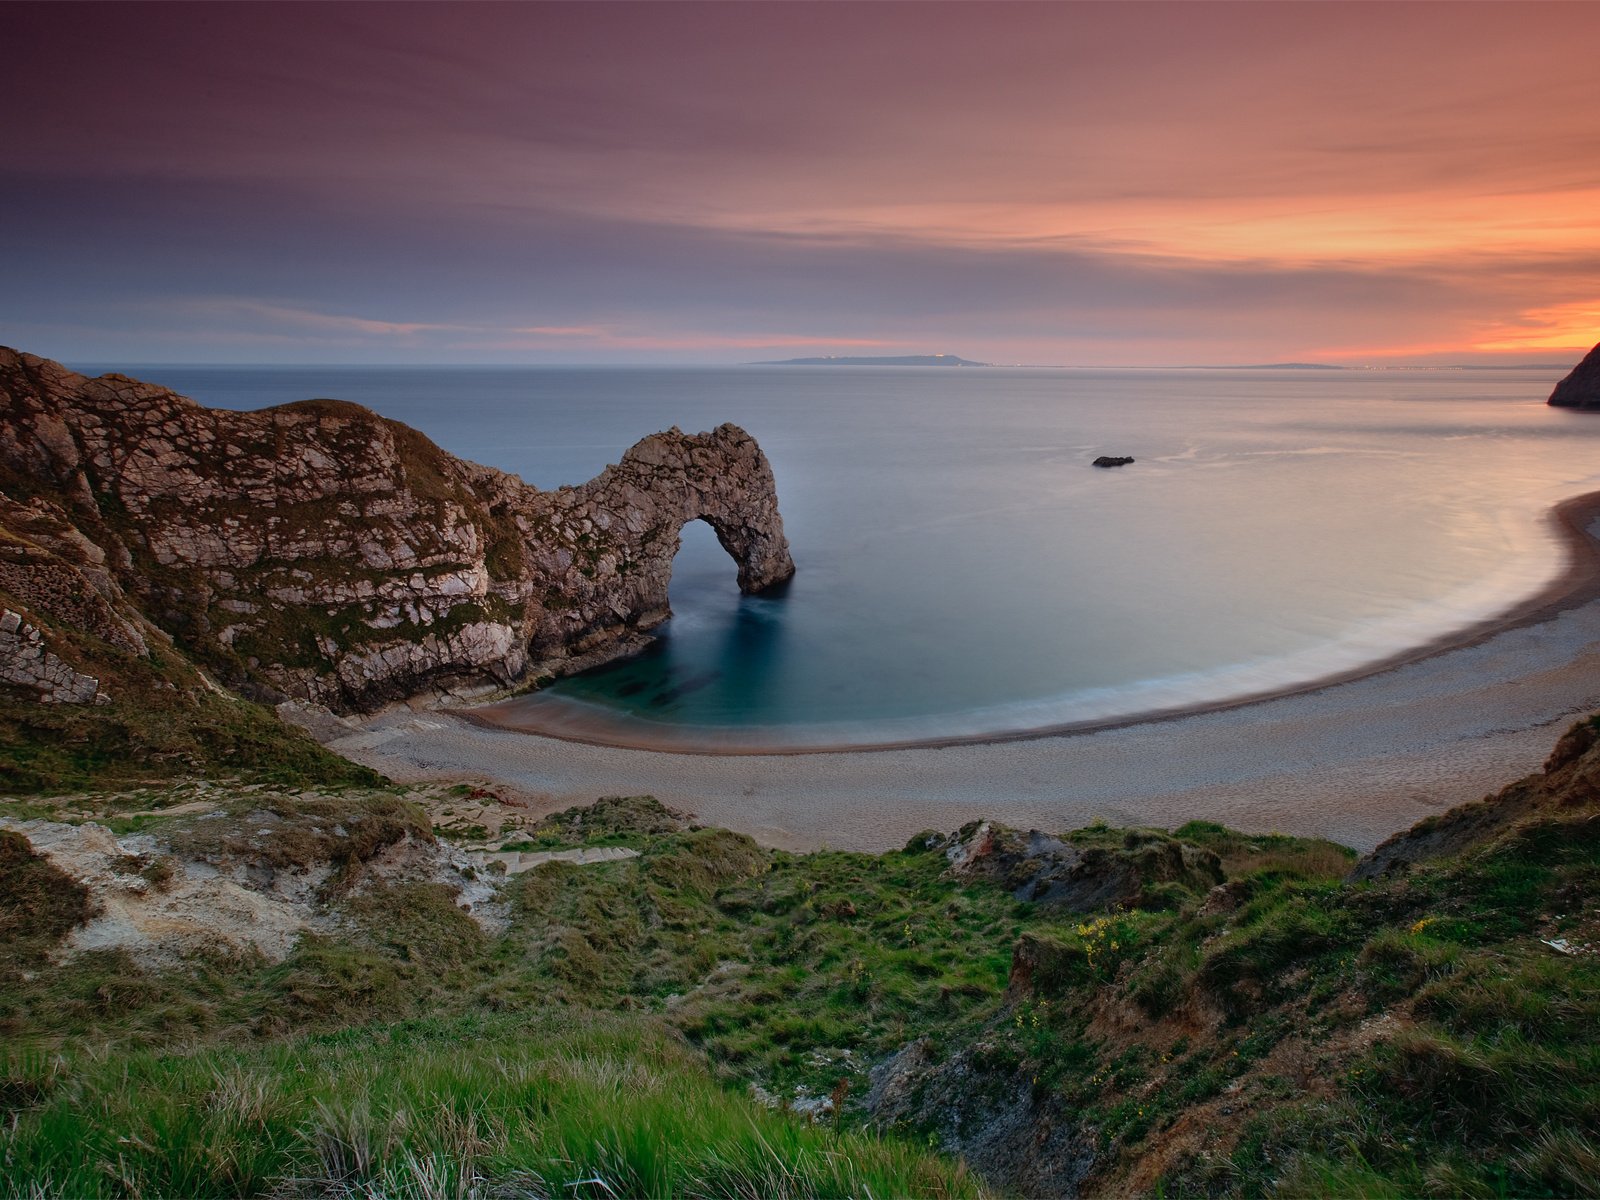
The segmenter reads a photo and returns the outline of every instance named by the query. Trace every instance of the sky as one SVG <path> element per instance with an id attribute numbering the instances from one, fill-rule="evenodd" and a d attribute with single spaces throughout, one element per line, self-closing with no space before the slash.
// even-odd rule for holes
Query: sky
<path id="1" fill-rule="evenodd" d="M 1020 4 L 982 3 L 0 4 L 2 151 L 0 155 L 0 343 L 74 362 L 427 363 L 730 363 L 799 356 L 945 353 L 1002 363 L 1158 366 L 1303 361 L 1372 365 L 1573 361 L 1600 339 L 1600 3 Z"/>

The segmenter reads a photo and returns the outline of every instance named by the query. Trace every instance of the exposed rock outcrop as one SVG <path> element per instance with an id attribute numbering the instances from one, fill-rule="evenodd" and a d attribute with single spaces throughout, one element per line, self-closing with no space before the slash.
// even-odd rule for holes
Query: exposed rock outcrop
<path id="1" fill-rule="evenodd" d="M 1114 468 L 1132 464 L 1136 461 L 1132 456 L 1100 456 L 1093 460 L 1091 465 L 1098 468 Z"/>
<path id="2" fill-rule="evenodd" d="M 0 869 L 50 869 L 61 874 L 54 891 L 67 902 L 69 886 L 83 895 L 68 920 L 49 923 L 63 955 L 86 950 L 122 949 L 147 968 L 168 965 L 196 952 L 255 953 L 274 963 L 287 957 L 305 931 L 332 934 L 350 929 L 345 900 L 397 886 L 433 885 L 449 893 L 452 905 L 489 932 L 505 926 L 505 907 L 492 884 L 461 849 L 432 836 L 421 811 L 389 794 L 340 793 L 325 796 L 301 789 L 291 794 L 266 791 L 244 792 L 229 799 L 200 800 L 144 814 L 152 830 L 119 834 L 99 821 L 16 820 L 0 817 Z M 41 925 L 41 914 L 27 914 L 27 926 Z"/>
<path id="3" fill-rule="evenodd" d="M 1224 880 L 1217 855 L 1156 831 L 1116 831 L 1103 836 L 1093 827 L 1060 838 L 1034 830 L 1025 833 L 995 822 L 972 822 L 952 835 L 924 834 L 912 839 L 912 848 L 944 851 L 951 875 L 964 880 L 981 880 L 1010 891 L 1016 899 L 1081 914 L 1115 907 L 1136 908 L 1168 906 L 1176 890 L 1201 895 Z"/>
<path id="4" fill-rule="evenodd" d="M 0 348 L 0 520 L 0 591 L 134 654 L 144 650 L 139 629 L 116 610 L 126 600 L 229 683 L 268 700 L 292 696 L 349 712 L 423 694 L 480 695 L 594 664 L 643 644 L 642 633 L 670 616 L 666 591 L 684 523 L 705 519 L 738 565 L 739 587 L 755 593 L 793 575 L 770 466 L 754 440 L 732 424 L 695 436 L 672 430 L 646 437 L 588 484 L 541 492 L 514 476 L 454 458 L 416 431 L 354 404 L 317 399 L 250 413 L 207 409 L 166 389 L 114 374 L 90 380 L 48 360 Z"/>
<path id="5" fill-rule="evenodd" d="M 1052 1096 L 1037 1087 L 1017 1086 L 985 1063 L 984 1045 L 965 1046 L 944 1057 L 930 1038 L 919 1038 L 870 1071 L 871 1089 L 864 1102 L 873 1124 L 880 1129 L 908 1128 L 933 1130 L 946 1153 L 959 1154 L 979 1175 L 1007 1193 L 1028 1196 L 1075 1196 L 1095 1166 L 1098 1147 L 1096 1133 Z"/>
<path id="6" fill-rule="evenodd" d="M 98 679 L 76 671 L 45 647 L 43 637 L 37 628 L 23 620 L 22 615 L 4 608 L 0 613 L 0 682 L 32 694 L 39 702 L 80 704 L 108 700 L 100 691 Z"/>
<path id="7" fill-rule="evenodd" d="M 1597 344 L 1571 372 L 1556 386 L 1547 402 L 1551 406 L 1585 409 L 1600 409 L 1600 344 Z"/>
<path id="8" fill-rule="evenodd" d="M 1369 880 L 1406 871 L 1414 863 L 1460 854 L 1528 821 L 1553 820 L 1594 830 L 1600 804 L 1600 718 L 1591 717 L 1572 726 L 1558 742 L 1540 772 L 1513 783 L 1478 802 L 1462 805 L 1424 820 L 1384 841 L 1354 866 L 1349 877 L 1351 881 Z"/>

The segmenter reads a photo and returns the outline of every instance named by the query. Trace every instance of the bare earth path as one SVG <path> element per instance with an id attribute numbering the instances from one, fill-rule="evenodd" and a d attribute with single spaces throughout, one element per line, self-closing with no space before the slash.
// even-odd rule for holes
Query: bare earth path
<path id="1" fill-rule="evenodd" d="M 332 747 L 401 781 L 473 778 L 510 787 L 542 811 L 610 795 L 644 793 L 775 846 L 880 849 L 898 845 L 923 828 L 951 829 L 982 815 L 1018 825 L 1066 830 L 1102 818 L 1114 824 L 1176 825 L 1200 817 L 1245 829 L 1325 836 L 1363 850 L 1430 813 L 1481 796 L 1538 767 L 1565 725 L 1600 706 L 1600 603 L 1591 602 L 1368 677 L 1238 708 L 1074 735 L 948 747 L 792 755 L 704 756 L 594 746 L 481 727 L 445 713 L 392 712 L 368 719 L 363 731 L 333 740 Z"/>

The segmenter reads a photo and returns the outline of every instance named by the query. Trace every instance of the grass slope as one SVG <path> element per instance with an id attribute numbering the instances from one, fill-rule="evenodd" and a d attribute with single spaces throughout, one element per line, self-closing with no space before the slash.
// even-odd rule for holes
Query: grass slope
<path id="1" fill-rule="evenodd" d="M 31 1057 L 41 1098 L 3 1141 L 0 1186 L 8 1194 L 86 1197 L 222 1195 L 440 1197 L 494 1193 L 509 1196 L 650 1197 L 974 1196 L 979 1189 L 960 1167 L 901 1144 L 801 1124 L 730 1093 L 710 1079 L 699 1059 L 655 1027 L 614 1017 L 548 1013 L 368 1026 L 262 1046 L 208 1048 L 187 1053 L 139 1052 L 76 1062 Z"/>
<path id="2" fill-rule="evenodd" d="M 35 794 L 112 787 L 223 774 L 256 780 L 312 786 L 379 783 L 382 779 L 374 772 L 327 751 L 304 732 L 279 720 L 270 709 L 232 696 L 195 690 L 180 693 L 155 687 L 152 691 L 117 692 L 118 699 L 105 706 L 45 705 L 0 697 L 0 794 Z"/>
<path id="3" fill-rule="evenodd" d="M 1163 876 L 1130 907 L 1082 914 L 1025 900 L 1014 859 L 1000 872 L 951 872 L 946 840 L 922 838 L 891 854 L 773 852 L 729 831 L 689 827 L 647 798 L 566 813 L 515 834 L 525 846 L 626 845 L 639 857 L 582 866 L 553 862 L 503 882 L 513 919 L 502 934 L 485 933 L 440 885 L 397 883 L 335 898 L 341 933 L 305 937 L 285 962 L 198 955 L 165 970 L 144 970 L 115 950 L 50 959 L 76 892 L 15 844 L 4 844 L 14 917 L 0 955 L 0 1097 L 12 1112 L 0 1140 L 0 1188 L 101 1194 L 498 1194 L 965 1194 L 977 1184 L 929 1146 L 960 1152 L 990 1184 L 1025 1193 L 1564 1195 L 1594 1192 L 1600 1161 L 1600 818 L 1590 803 L 1532 803 L 1485 840 L 1418 866 L 1350 884 L 1353 855 L 1327 843 L 1189 824 L 1173 834 L 1093 828 L 1066 840 L 1115 870 L 1163 861 L 1221 862 L 1223 885 L 1204 872 Z M 328 830 L 338 801 L 304 801 L 311 855 L 337 859 Z M 842 1128 L 828 1132 L 751 1105 L 753 1092 Z M 1560 770 L 1586 780 L 1593 737 Z M 338 836 L 366 837 L 354 820 Z"/>

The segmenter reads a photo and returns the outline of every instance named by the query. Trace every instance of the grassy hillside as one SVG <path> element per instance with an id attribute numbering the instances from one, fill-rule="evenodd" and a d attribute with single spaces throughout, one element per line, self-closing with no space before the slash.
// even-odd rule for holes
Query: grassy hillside
<path id="1" fill-rule="evenodd" d="M 0 794 L 34 794 L 131 785 L 221 774 L 282 783 L 301 783 L 309 786 L 377 783 L 377 773 L 329 752 L 301 730 L 279 720 L 271 710 L 237 697 L 200 690 L 172 691 L 153 683 L 115 692 L 113 702 L 105 706 L 45 705 L 0 696 Z"/>
<path id="2" fill-rule="evenodd" d="M 978 825 L 885 854 L 775 852 L 725 830 L 695 828 L 647 798 L 613 800 L 514 831 L 508 849 L 625 846 L 637 857 L 582 865 L 554 861 L 500 882 L 501 924 L 480 924 L 441 883 L 335 872 L 318 896 L 329 922 L 280 961 L 207 952 L 145 967 L 114 947 L 61 956 L 62 937 L 86 914 L 82 892 L 11 835 L 1 848 L 0 1073 L 0 1174 L 6 1190 L 109 1194 L 968 1194 L 978 1187 L 954 1153 L 994 1190 L 1025 1194 L 1568 1195 L 1595 1191 L 1600 1162 L 1600 821 L 1591 780 L 1600 778 L 1600 735 L 1587 724 L 1564 740 L 1548 771 L 1396 842 L 1349 877 L 1355 856 L 1327 843 L 1190 824 L 1174 832 L 1090 828 L 1055 839 Z M 256 793 L 219 812 L 145 813 L 135 827 L 177 856 L 253 853 L 230 829 L 270 808 L 275 871 L 363 861 L 404 840 L 429 840 L 428 822 L 403 795 L 359 791 L 269 802 Z M 12 818 L 67 815 L 35 800 L 0 806 Z"/>
<path id="3" fill-rule="evenodd" d="M 4 1142 L 0 1187 L 8 1193 L 71 1196 L 212 1195 L 459 1197 L 492 1193 L 510 1196 L 975 1196 L 978 1185 L 958 1166 L 910 1146 L 803 1124 L 753 1104 L 714 1083 L 697 1057 L 648 1022 L 582 1014 L 548 1013 L 365 1026 L 269 1044 L 161 1053 L 141 1052 L 63 1064 L 47 1056 L 11 1054 L 13 1075 L 30 1072 L 34 1103 Z"/>

